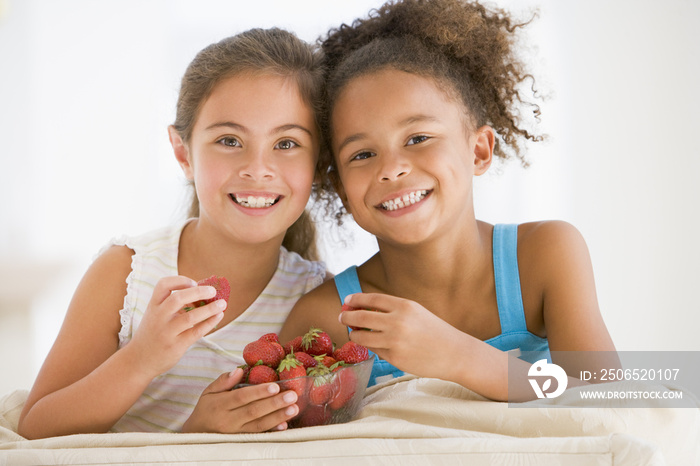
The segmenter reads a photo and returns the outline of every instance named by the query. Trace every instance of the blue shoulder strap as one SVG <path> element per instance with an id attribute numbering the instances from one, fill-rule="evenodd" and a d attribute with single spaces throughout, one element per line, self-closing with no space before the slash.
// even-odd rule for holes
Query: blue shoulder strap
<path id="1" fill-rule="evenodd" d="M 356 266 L 353 265 L 348 268 L 334 277 L 336 287 L 340 298 L 341 304 L 344 303 L 345 297 L 351 294 L 361 293 L 362 291 L 357 273 Z"/>
<path id="2" fill-rule="evenodd" d="M 495 224 L 493 234 L 493 257 L 497 303 L 502 334 L 514 331 L 527 331 L 522 298 L 517 257 L 517 224 Z"/>

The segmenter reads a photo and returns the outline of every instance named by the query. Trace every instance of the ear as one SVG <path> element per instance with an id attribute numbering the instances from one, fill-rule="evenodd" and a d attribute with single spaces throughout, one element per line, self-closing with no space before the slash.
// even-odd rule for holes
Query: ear
<path id="1" fill-rule="evenodd" d="M 186 177 L 190 181 L 194 179 L 194 173 L 192 164 L 189 155 L 189 149 L 182 139 L 178 131 L 171 125 L 168 127 L 169 139 L 176 158 Z"/>
<path id="2" fill-rule="evenodd" d="M 483 126 L 476 130 L 474 137 L 476 138 L 474 148 L 474 159 L 475 169 L 474 174 L 477 176 L 484 174 L 490 166 L 493 158 L 493 153 L 495 145 L 495 131 L 489 126 Z"/>

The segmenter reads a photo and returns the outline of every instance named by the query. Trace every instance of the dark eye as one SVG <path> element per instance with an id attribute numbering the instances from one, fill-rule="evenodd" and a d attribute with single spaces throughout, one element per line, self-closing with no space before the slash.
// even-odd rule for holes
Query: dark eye
<path id="1" fill-rule="evenodd" d="M 236 138 L 232 137 L 223 137 L 216 142 L 227 147 L 240 147 L 241 145 L 239 141 Z"/>
<path id="2" fill-rule="evenodd" d="M 375 154 L 371 152 L 367 151 L 363 152 L 361 152 L 354 155 L 351 159 L 352 160 L 364 160 L 374 156 Z"/>
<path id="3" fill-rule="evenodd" d="M 287 139 L 288 140 L 283 140 L 278 143 L 275 147 L 282 150 L 287 150 L 294 149 L 292 148 L 299 146 L 294 141 Z"/>
<path id="4" fill-rule="evenodd" d="M 414 136 L 409 139 L 407 143 L 407 145 L 412 145 L 419 144 L 423 142 L 428 139 L 429 139 L 429 137 L 424 135 L 417 135 L 419 136 Z"/>

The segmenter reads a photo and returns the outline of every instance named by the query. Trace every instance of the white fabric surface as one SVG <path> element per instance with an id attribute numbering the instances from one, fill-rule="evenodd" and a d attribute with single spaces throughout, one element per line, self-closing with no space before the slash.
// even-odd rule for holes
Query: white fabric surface
<path id="1" fill-rule="evenodd" d="M 515 408 L 503 403 L 489 401 L 458 385 L 438 380 L 405 376 L 369 389 L 362 409 L 355 420 L 346 424 L 257 434 L 187 434 L 135 433 L 84 434 L 29 441 L 16 434 L 17 421 L 27 393 L 23 391 L 14 392 L 0 399 L 0 465 L 57 464 L 296 464 L 386 464 L 555 465 L 700 465 L 700 401 L 693 399 L 693 408 L 608 408 L 582 408 L 575 388 L 542 406 Z M 622 389 L 640 388 L 626 382 Z"/>

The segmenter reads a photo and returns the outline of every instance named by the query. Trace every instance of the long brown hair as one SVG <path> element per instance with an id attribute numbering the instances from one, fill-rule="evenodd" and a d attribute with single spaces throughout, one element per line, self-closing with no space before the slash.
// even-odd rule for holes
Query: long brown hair
<path id="1" fill-rule="evenodd" d="M 212 44 L 200 51 L 189 65 L 182 79 L 176 110 L 176 118 L 173 124 L 185 144 L 189 144 L 197 117 L 202 106 L 220 80 L 245 72 L 259 73 L 292 78 L 297 84 L 302 98 L 315 113 L 317 127 L 323 96 L 323 77 L 320 54 L 312 45 L 306 43 L 290 32 L 278 28 L 264 29 L 255 28 Z M 309 213 L 305 210 L 300 217 L 287 231 L 282 244 L 286 249 L 296 252 L 306 259 L 317 260 L 316 229 Z M 199 217 L 199 202 L 192 182 L 192 197 L 188 217 Z"/>

